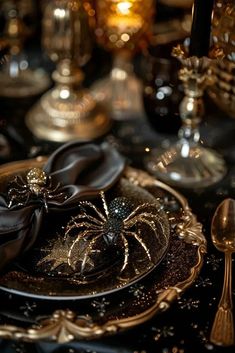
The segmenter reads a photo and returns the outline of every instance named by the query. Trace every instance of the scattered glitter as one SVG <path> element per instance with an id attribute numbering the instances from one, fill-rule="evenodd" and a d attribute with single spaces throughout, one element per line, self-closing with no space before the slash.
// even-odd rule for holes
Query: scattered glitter
<path id="1" fill-rule="evenodd" d="M 108 300 L 107 302 L 105 297 L 103 297 L 100 301 L 96 300 L 94 300 L 91 304 L 97 311 L 99 315 L 99 316 L 103 317 L 104 316 L 106 312 L 106 308 L 110 303 Z"/>
<path id="2" fill-rule="evenodd" d="M 198 332 L 198 336 L 201 342 L 207 350 L 208 350 L 212 351 L 214 348 L 213 343 L 212 345 L 210 341 L 209 341 L 207 337 L 208 335 L 209 327 L 209 323 L 207 323 L 204 329 L 200 328 L 200 330 Z M 199 328 L 198 325 L 195 327 L 191 325 L 192 327 L 197 329 Z"/>
<path id="3" fill-rule="evenodd" d="M 19 307 L 21 308 L 18 308 L 22 311 L 23 311 L 24 316 L 28 317 L 30 316 L 30 312 L 31 314 L 37 306 L 35 302 L 34 304 L 34 302 L 30 304 L 29 302 L 25 302 L 25 305 Z"/>
<path id="4" fill-rule="evenodd" d="M 205 278 L 199 277 L 196 282 L 195 287 L 204 287 L 202 288 L 208 287 L 212 285 L 211 279 L 209 278 Z"/>
<path id="5" fill-rule="evenodd" d="M 211 266 L 213 271 L 217 271 L 221 266 L 222 258 L 218 258 L 213 254 L 207 257 L 206 263 Z"/>
<path id="6" fill-rule="evenodd" d="M 198 324 L 196 323 L 191 323 L 191 327 L 194 329 L 197 329 L 198 328 Z"/>
<path id="7" fill-rule="evenodd" d="M 129 290 L 129 293 L 134 295 L 137 299 L 140 299 L 145 296 L 144 290 L 145 288 L 144 286 L 138 283 L 133 285 L 132 285 Z"/>
<path id="8" fill-rule="evenodd" d="M 206 349 L 209 350 L 214 350 L 214 346 L 210 343 L 206 343 L 205 346 Z"/>
<path id="9" fill-rule="evenodd" d="M 186 310 L 198 309 L 200 302 L 200 300 L 196 300 L 192 298 L 186 299 L 188 298 L 182 298 L 184 299 L 180 299 L 178 302 L 180 309 L 188 309 Z"/>
<path id="10" fill-rule="evenodd" d="M 125 305 L 125 301 L 123 301 L 119 303 L 119 307 L 123 307 Z"/>
<path id="11" fill-rule="evenodd" d="M 26 348 L 24 344 L 22 343 L 13 343 L 12 346 L 11 346 L 15 353 L 26 353 Z"/>
<path id="12" fill-rule="evenodd" d="M 154 337 L 153 337 L 155 341 L 157 341 L 162 338 L 173 337 L 175 335 L 174 331 L 174 327 L 172 326 L 164 326 L 161 328 L 157 328 L 153 327 L 152 330 L 153 331 L 155 331 Z"/>
<path id="13" fill-rule="evenodd" d="M 219 188 L 216 190 L 216 195 L 220 196 L 224 196 L 223 197 L 228 195 L 229 193 L 228 189 L 222 188 L 223 187 Z"/>
<path id="14" fill-rule="evenodd" d="M 175 254 L 171 252 L 168 252 L 166 255 L 164 261 L 163 259 L 163 263 L 167 264 L 165 265 L 170 265 L 174 263 L 175 261 Z"/>
<path id="15" fill-rule="evenodd" d="M 210 307 L 214 305 L 214 302 L 218 299 L 216 297 L 212 297 L 211 300 L 213 300 L 208 303 L 208 304 Z"/>
<path id="16" fill-rule="evenodd" d="M 179 209 L 179 205 L 177 201 L 174 197 L 170 196 L 165 196 L 163 200 L 164 209 L 168 211 L 177 211 Z"/>

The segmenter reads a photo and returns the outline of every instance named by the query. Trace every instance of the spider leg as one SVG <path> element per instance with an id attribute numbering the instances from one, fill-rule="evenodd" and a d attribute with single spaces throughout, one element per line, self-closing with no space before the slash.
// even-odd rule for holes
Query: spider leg
<path id="1" fill-rule="evenodd" d="M 125 220 L 124 223 L 124 225 L 128 228 L 130 228 L 134 225 L 139 222 L 142 222 L 148 224 L 155 232 L 157 231 L 156 226 L 156 221 L 162 228 L 161 219 L 163 217 L 158 217 L 158 215 L 153 215 L 149 213 L 143 213 L 141 214 L 136 216 L 129 220 Z"/>
<path id="2" fill-rule="evenodd" d="M 128 242 L 123 234 L 124 233 L 121 233 L 121 237 L 123 241 L 124 247 L 124 260 L 122 268 L 121 267 L 120 273 L 123 272 L 126 267 L 128 263 L 129 255 L 129 247 Z"/>
<path id="3" fill-rule="evenodd" d="M 32 195 L 32 193 L 30 190 L 27 194 L 26 192 L 26 198 L 24 202 L 25 206 L 27 204 L 29 200 L 31 195 Z"/>
<path id="4" fill-rule="evenodd" d="M 67 226 L 65 230 L 65 236 L 67 236 L 70 232 L 73 229 L 86 228 L 88 230 L 95 230 L 100 231 L 103 229 L 98 225 L 97 225 L 86 222 L 77 223 L 76 220 L 72 219 L 67 225 Z M 92 227 L 93 229 L 90 228 Z"/>
<path id="5" fill-rule="evenodd" d="M 59 182 L 53 189 L 52 186 L 53 186 L 51 180 L 50 181 L 50 185 L 46 188 L 50 189 L 50 193 L 53 193 L 57 191 L 61 186 L 61 185 Z"/>
<path id="6" fill-rule="evenodd" d="M 164 229 L 163 225 L 165 222 L 163 218 L 164 217 L 162 217 L 158 215 L 154 215 L 146 213 L 147 214 L 143 214 L 140 216 L 144 218 L 143 219 L 151 220 L 152 219 L 151 223 L 153 224 L 154 223 L 157 221 L 161 228 L 164 234 Z M 161 222 L 163 219 L 163 223 Z"/>
<path id="7" fill-rule="evenodd" d="M 73 249 L 77 242 L 89 234 L 91 234 L 97 231 L 87 230 L 86 230 L 83 232 L 73 241 L 68 253 L 67 260 L 68 265 L 74 269 L 75 269 L 74 265 L 71 262 L 71 256 Z"/>
<path id="8" fill-rule="evenodd" d="M 50 199 L 57 199 L 63 196 L 64 197 L 65 197 L 65 193 L 62 192 L 58 194 L 53 194 L 54 191 L 57 191 L 55 190 L 50 190 L 50 192 L 47 191 L 46 194 L 47 192 L 47 198 Z"/>
<path id="9" fill-rule="evenodd" d="M 27 187 L 27 181 L 25 180 L 20 176 L 16 176 L 12 182 L 17 183 L 15 184 L 20 187 L 24 186 L 22 187 Z"/>
<path id="10" fill-rule="evenodd" d="M 20 194 L 24 194 L 23 195 L 27 193 L 28 191 L 28 189 L 18 190 L 20 189 L 14 188 L 10 188 L 8 192 L 9 197 L 12 193 Z"/>
<path id="11" fill-rule="evenodd" d="M 100 234 L 94 237 L 91 241 L 86 250 L 81 266 L 81 273 L 85 272 L 84 271 L 87 260 L 89 254 L 92 250 L 93 247 L 95 243 L 102 235 L 102 233 L 100 233 Z"/>
<path id="12" fill-rule="evenodd" d="M 47 198 L 47 193 L 45 192 L 43 192 L 43 202 L 46 212 L 47 213 L 48 213 L 48 209 Z"/>
<path id="13" fill-rule="evenodd" d="M 80 201 L 80 206 L 87 206 L 93 209 L 96 213 L 102 220 L 102 221 L 106 221 L 106 220 L 105 216 L 101 213 L 95 205 L 88 201 Z"/>
<path id="14" fill-rule="evenodd" d="M 133 218 L 133 220 L 130 220 L 124 224 L 126 229 L 129 228 L 130 228 L 136 224 L 136 223 L 141 222 L 147 224 L 153 231 L 157 236 L 158 230 L 155 223 L 156 221 L 156 217 L 152 217 L 155 219 L 155 222 L 152 220 L 139 215 L 139 216 Z M 161 227 L 162 233 L 165 239 L 167 239 L 167 236 L 163 225 L 158 218 L 158 225 Z M 158 240 L 160 244 L 164 245 L 164 242 L 163 242 L 161 237 L 158 237 Z"/>
<path id="15" fill-rule="evenodd" d="M 125 233 L 131 236 L 132 236 L 138 241 L 145 251 L 150 261 L 152 261 L 151 256 L 149 250 L 143 241 L 140 236 L 140 234 L 136 234 L 135 232 L 127 231 L 125 231 Z"/>
<path id="16" fill-rule="evenodd" d="M 154 223 L 153 223 L 147 219 L 140 217 L 136 217 L 136 218 L 128 222 L 128 224 L 125 224 L 125 230 L 127 230 L 127 229 L 132 227 L 136 224 L 141 222 L 144 223 L 150 227 L 155 234 L 157 234 L 157 229 Z"/>
<path id="17" fill-rule="evenodd" d="M 11 189 L 10 190 L 8 194 L 10 200 L 8 204 L 8 208 L 9 208 L 14 204 L 12 203 L 16 202 L 18 206 L 24 206 L 28 203 L 30 196 L 31 192 L 28 190 L 22 190 L 25 192 L 18 192 L 18 190 L 14 189 L 15 190 Z M 14 194 L 13 192 L 14 190 Z"/>
<path id="18" fill-rule="evenodd" d="M 109 217 L 109 213 L 107 204 L 105 196 L 105 194 L 102 190 L 101 193 L 100 193 L 103 205 L 107 219 Z"/>
<path id="19" fill-rule="evenodd" d="M 141 211 L 143 208 L 145 211 L 146 207 L 150 207 L 150 206 L 156 209 L 156 212 L 159 212 L 161 210 L 158 206 L 154 204 L 145 203 L 143 204 L 138 206 L 135 210 L 131 212 L 129 216 L 126 219 L 126 221 L 133 217 L 137 215 L 137 212 Z"/>
<path id="20" fill-rule="evenodd" d="M 97 225 L 102 226 L 103 224 L 103 222 L 96 218 L 90 215 L 86 214 L 78 214 L 77 216 L 73 217 L 73 220 L 76 221 L 78 219 L 84 219 L 84 218 L 89 220 Z"/>
<path id="21" fill-rule="evenodd" d="M 47 179 L 48 183 L 47 187 L 49 190 L 52 186 L 52 180 L 51 176 L 48 176 Z"/>

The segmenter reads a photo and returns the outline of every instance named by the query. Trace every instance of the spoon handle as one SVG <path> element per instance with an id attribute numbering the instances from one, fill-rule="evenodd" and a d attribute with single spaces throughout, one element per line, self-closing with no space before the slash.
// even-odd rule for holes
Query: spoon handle
<path id="1" fill-rule="evenodd" d="M 224 281 L 222 295 L 218 307 L 217 313 L 216 313 L 213 325 L 211 332 L 210 339 L 211 342 L 218 345 L 229 346 L 234 344 L 234 331 L 233 314 L 232 310 L 233 306 L 232 299 L 232 261 L 231 252 L 225 252 L 225 264 Z"/>

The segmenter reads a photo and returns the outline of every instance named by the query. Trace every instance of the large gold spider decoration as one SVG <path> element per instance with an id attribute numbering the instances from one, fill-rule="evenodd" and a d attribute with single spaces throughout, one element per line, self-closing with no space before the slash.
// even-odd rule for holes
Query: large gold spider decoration
<path id="1" fill-rule="evenodd" d="M 18 206 L 26 206 L 31 199 L 42 201 L 47 212 L 48 212 L 48 200 L 65 200 L 66 197 L 64 193 L 59 190 L 60 186 L 60 182 L 54 187 L 52 183 L 51 176 L 47 176 L 47 175 L 42 169 L 38 168 L 32 168 L 27 174 L 25 179 L 21 176 L 16 176 L 10 183 L 10 187 L 8 191 L 8 197 L 9 201 L 8 206 L 10 208 L 15 204 Z"/>
<path id="2" fill-rule="evenodd" d="M 75 246 L 78 242 L 82 241 L 87 243 L 86 249 L 83 253 L 83 258 L 78 259 L 81 263 L 81 268 L 80 273 L 83 274 L 85 270 L 87 262 L 98 241 L 104 241 L 104 245 L 109 246 L 120 246 L 122 243 L 123 255 L 123 262 L 120 273 L 124 271 L 129 262 L 129 246 L 128 239 L 133 238 L 140 244 L 144 251 L 148 260 L 152 263 L 150 251 L 142 238 L 140 224 L 143 224 L 149 228 L 154 236 L 158 238 L 159 227 L 164 234 L 164 223 L 159 213 L 159 205 L 155 204 L 145 203 L 138 206 L 133 210 L 133 206 L 129 199 L 125 197 L 118 197 L 111 201 L 108 206 L 105 197 L 104 192 L 100 193 L 103 205 L 104 212 L 102 212 L 92 203 L 88 201 L 83 201 L 79 202 L 81 213 L 71 219 L 68 223 L 65 229 L 65 236 L 71 240 L 71 237 L 75 237 L 71 244 L 68 254 L 67 262 L 70 267 L 76 270 L 76 264 L 74 261 L 74 256 Z M 99 253 L 102 255 L 102 251 Z"/>

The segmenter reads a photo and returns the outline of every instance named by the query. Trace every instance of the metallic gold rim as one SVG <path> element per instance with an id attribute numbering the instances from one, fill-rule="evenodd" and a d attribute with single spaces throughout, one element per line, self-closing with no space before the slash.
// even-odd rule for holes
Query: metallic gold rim
<path id="1" fill-rule="evenodd" d="M 101 324 L 95 323 L 90 316 L 78 316 L 76 313 L 69 310 L 60 310 L 56 311 L 49 317 L 39 322 L 38 326 L 34 326 L 24 329 L 19 327 L 8 325 L 0 325 L 0 338 L 28 341 L 34 341 L 45 340 L 54 341 L 61 343 L 82 339 L 92 339 L 100 337 L 104 335 L 116 333 L 143 323 L 151 318 L 157 313 L 168 309 L 171 303 L 178 298 L 180 294 L 190 286 L 196 278 L 203 264 L 203 255 L 206 251 L 206 240 L 202 233 L 202 225 L 197 222 L 196 218 L 192 213 L 186 199 L 175 190 L 161 182 L 156 180 L 145 172 L 127 167 L 124 175 L 135 184 L 144 187 L 154 185 L 165 190 L 174 196 L 182 204 L 183 214 L 182 219 L 177 228 L 178 235 L 185 241 L 198 247 L 197 254 L 198 258 L 198 262 L 191 270 L 190 276 L 185 280 L 171 287 L 156 292 L 156 301 L 153 306 L 137 315 L 122 319 L 111 320 Z M 41 158 L 43 159 L 18 162 L 2 166 L 0 169 L 0 177 L 9 175 L 14 170 L 25 170 L 33 165 L 40 166 L 45 162 L 45 158 Z"/>

